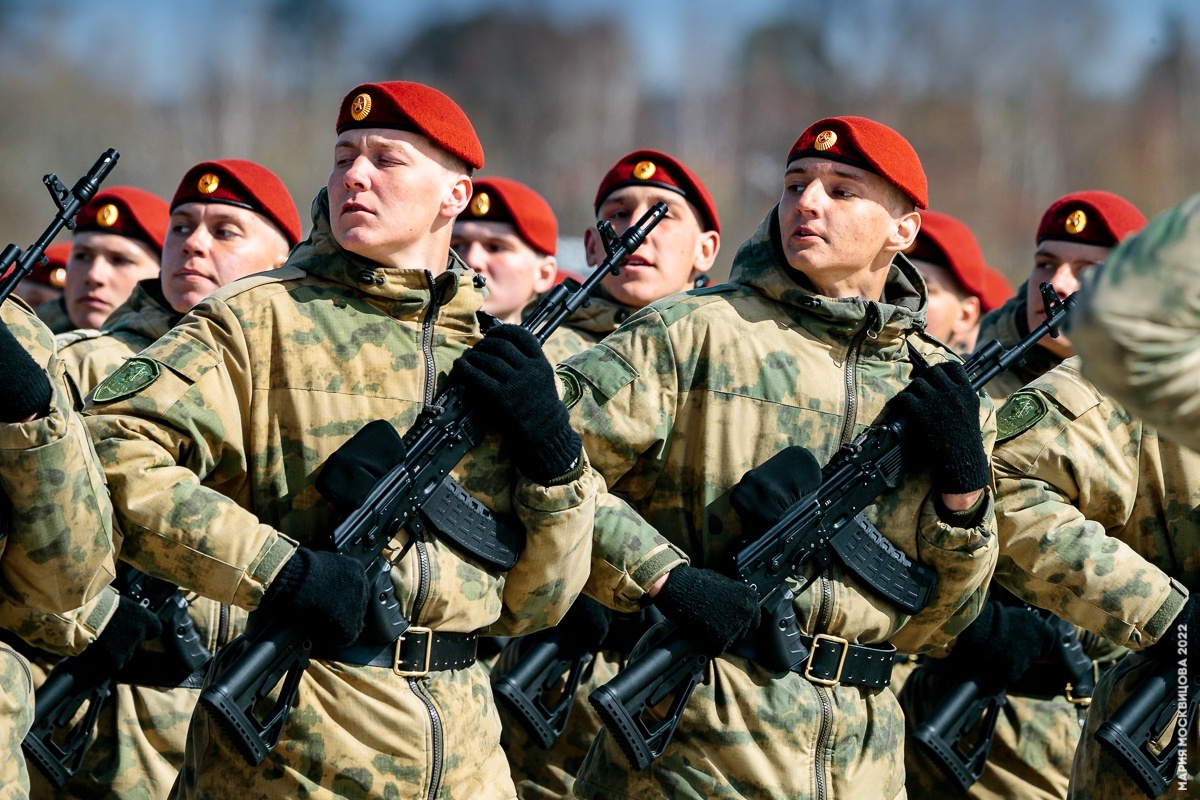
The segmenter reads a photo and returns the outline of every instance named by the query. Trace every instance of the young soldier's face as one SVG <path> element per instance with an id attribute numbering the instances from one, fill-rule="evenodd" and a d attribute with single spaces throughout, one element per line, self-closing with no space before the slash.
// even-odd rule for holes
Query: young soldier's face
<path id="1" fill-rule="evenodd" d="M 1026 286 L 1027 301 L 1026 320 L 1030 331 L 1045 320 L 1046 316 L 1039 286 L 1044 282 L 1050 282 L 1058 297 L 1064 299 L 1079 288 L 1081 275 L 1086 270 L 1104 261 L 1111 249 L 1103 246 L 1066 241 L 1047 240 L 1039 244 L 1035 256 L 1035 263 Z M 1063 359 L 1073 355 L 1073 345 L 1062 333 L 1057 337 L 1044 336 L 1038 344 Z"/>
<path id="2" fill-rule="evenodd" d="M 968 295 L 952 271 L 946 267 L 916 259 L 911 260 L 926 282 L 928 293 L 926 313 L 927 332 L 939 340 L 956 347 L 964 343 L 964 336 L 972 331 L 980 319 L 980 307 L 978 298 Z"/>
<path id="3" fill-rule="evenodd" d="M 669 190 L 651 186 L 633 185 L 614 191 L 601 203 L 597 220 L 608 220 L 618 234 L 624 232 L 658 201 L 665 202 L 670 210 L 651 232 L 644 243 L 629 259 L 619 275 L 606 277 L 602 282 L 604 289 L 615 301 L 639 309 L 671 294 L 691 289 L 695 275 L 711 269 L 719 244 L 719 236 L 713 231 L 702 231 L 696 213 L 682 195 Z M 585 233 L 588 263 L 594 267 L 605 259 L 605 252 L 597 231 L 593 228 Z"/>
<path id="4" fill-rule="evenodd" d="M 486 278 L 488 295 L 483 304 L 483 310 L 506 322 L 520 322 L 520 312 L 530 301 L 553 285 L 557 270 L 554 257 L 544 255 L 530 247 L 516 232 L 512 224 L 503 222 L 461 220 L 455 223 L 451 239 L 451 247 L 469 267 Z"/>
<path id="5" fill-rule="evenodd" d="M 92 232 L 75 233 L 65 279 L 64 296 L 71 323 L 81 328 L 99 328 L 111 313 L 129 298 L 138 281 L 157 276 L 159 272 L 159 254 L 154 252 L 150 246 L 140 241 L 116 234 Z"/>
<path id="6" fill-rule="evenodd" d="M 161 279 L 164 295 L 174 310 L 183 313 L 217 289 L 241 277 L 277 267 L 286 260 L 288 249 L 286 240 L 276 227 L 259 213 L 227 204 L 194 202 L 179 205 L 172 211 L 164 247 Z"/>
<path id="7" fill-rule="evenodd" d="M 889 264 L 895 251 L 911 245 L 911 241 L 901 245 L 895 238 L 899 223 L 889 208 L 893 195 L 891 185 L 883 178 L 865 170 L 825 159 L 807 157 L 795 160 L 788 166 L 778 212 L 782 247 L 788 264 L 820 285 Z M 910 234 L 915 238 L 915 226 Z"/>
<path id="8" fill-rule="evenodd" d="M 432 234 L 448 228 L 470 199 L 471 188 L 470 177 L 445 165 L 447 158 L 422 135 L 404 131 L 369 128 L 350 130 L 340 134 L 334 149 L 334 167 L 328 181 L 331 226 L 335 240 L 346 250 L 387 266 L 405 266 L 410 262 L 404 257 L 413 251 L 419 252 L 433 245 Z"/>

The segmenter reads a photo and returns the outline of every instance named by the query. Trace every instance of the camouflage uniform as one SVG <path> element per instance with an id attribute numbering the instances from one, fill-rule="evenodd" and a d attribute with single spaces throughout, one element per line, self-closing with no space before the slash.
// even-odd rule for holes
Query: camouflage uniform
<path id="1" fill-rule="evenodd" d="M 995 578 L 1023 598 L 1118 644 L 1140 649 L 1157 640 L 1182 606 L 1188 591 L 1200 588 L 1200 576 L 1192 558 L 1178 559 L 1176 555 L 1200 550 L 1200 523 L 1194 511 L 1200 503 L 1200 455 L 1163 439 L 1079 375 L 1079 359 L 1072 357 L 1018 394 L 999 413 L 1002 440 L 994 454 L 1002 548 Z M 1099 744 L 1087 738 L 1079 745 L 1091 767 L 1072 773 L 1076 782 L 1082 777 L 1088 785 L 1115 778 L 1120 766 L 1094 752 Z M 1100 797 L 1137 796 L 1127 781 L 1124 795 L 1112 788 Z M 1097 728 L 1095 708 L 1105 708 L 1106 699 L 1095 701 L 1087 729 Z M 1108 768 L 1097 770 L 1097 762 L 1108 762 Z"/>
<path id="2" fill-rule="evenodd" d="M 1128 411 L 1157 426 L 1164 435 L 1200 451 L 1200 372 L 1195 363 L 1200 340 L 1200 194 L 1157 216 L 1141 233 L 1131 237 L 1113 250 L 1102 269 L 1095 269 L 1080 291 L 1081 302 L 1071 317 L 1069 334 L 1083 360 L 1083 374 L 1122 403 Z"/>
<path id="3" fill-rule="evenodd" d="M 499 706 L 504 746 L 518 794 L 524 800 L 565 798 L 570 796 L 575 777 L 591 744 L 601 727 L 601 721 L 586 698 L 592 691 L 612 679 L 625 662 L 625 654 L 613 652 L 597 652 L 585 671 L 565 729 L 549 750 L 529 738 L 524 728 L 510 715 L 505 706 Z M 613 331 L 635 311 L 598 292 L 588 303 L 569 318 L 545 343 L 544 352 L 553 364 L 591 347 Z"/>
<path id="4" fill-rule="evenodd" d="M 1024 357 L 1006 371 L 1002 372 L 987 384 L 986 391 L 997 405 L 1001 405 L 1014 393 L 1061 362 L 1060 358 L 1042 347 L 1036 345 L 1026 352 Z M 990 312 L 983 317 L 977 339 L 977 347 L 991 340 L 996 340 L 1006 347 L 1011 346 L 1028 334 L 1026 295 L 1024 285 L 1003 306 Z"/>
<path id="5" fill-rule="evenodd" d="M 72 330 L 76 327 L 70 320 L 67 310 L 65 298 L 60 297 L 38 305 L 34 310 L 38 318 L 45 324 L 52 334 L 61 334 Z"/>
<path id="6" fill-rule="evenodd" d="M 790 273 L 771 231 L 779 227 L 773 211 L 736 255 L 730 284 L 673 296 L 640 311 L 600 345 L 559 365 L 574 423 L 611 493 L 600 497 L 588 594 L 619 611 L 636 611 L 657 579 L 681 563 L 719 568 L 742 528 L 729 503 L 729 492 L 745 472 L 790 444 L 804 445 L 825 463 L 840 445 L 880 419 L 884 405 L 911 379 L 910 346 L 933 362 L 955 358 L 949 350 L 923 336 L 924 283 L 906 259 L 897 256 L 881 301 L 837 300 L 813 295 Z M 664 755 L 645 771 L 633 772 L 605 730 L 597 737 L 573 787 L 578 797 L 834 797 L 893 798 L 903 795 L 903 719 L 892 693 L 849 685 L 819 686 L 794 673 L 770 673 L 748 660 L 728 654 L 712 661 Z M 865 513 L 906 555 L 937 570 L 939 581 L 927 609 L 911 618 L 881 600 L 836 562 L 821 572 L 812 561 L 796 577 L 796 616 L 805 634 L 829 632 L 864 645 L 894 640 L 903 651 L 942 645 L 977 614 L 995 560 L 994 516 L 987 492 L 975 513 L 982 521 L 970 530 L 949 525 L 939 517 L 928 474 L 911 474 Z M 984 398 L 980 407 L 985 449 L 990 451 L 995 429 L 991 404 Z"/>
<path id="7" fill-rule="evenodd" d="M 29 785 L 27 769 L 21 753 L 21 743 L 32 721 L 32 681 L 28 666 L 24 659 L 9 647 L 0 644 L 0 749 L 5 756 L 0 762 L 0 800 L 22 800 L 28 797 Z"/>
<path id="8" fill-rule="evenodd" d="M 120 396 L 90 410 L 89 426 L 105 468 L 126 541 L 121 556 L 145 571 L 252 610 L 298 541 L 320 547 L 319 536 L 330 527 L 330 508 L 313 485 L 323 461 L 367 421 L 383 417 L 404 431 L 443 383 L 453 360 L 481 337 L 476 316 L 482 295 L 455 255 L 442 275 L 386 268 L 347 253 L 331 238 L 326 191 L 314 202 L 314 231 L 280 270 L 239 281 L 204 300 L 168 334 L 108 379 L 92 397 Z M 204 797 L 409 797 L 512 797 L 514 791 L 498 741 L 500 729 L 483 667 L 431 672 L 427 678 L 399 679 L 389 669 L 317 660 L 306 670 L 280 744 L 260 767 L 249 767 L 230 740 L 200 712 L 192 720 L 180 793 Z M 469 632 L 490 627 L 494 635 L 516 635 L 555 623 L 572 603 L 586 576 L 596 481 L 585 460 L 571 483 L 546 488 L 519 478 L 491 439 L 468 455 L 453 473 L 466 488 L 501 514 L 517 513 L 528 531 L 523 558 L 508 574 L 484 566 L 440 541 L 399 533 L 389 552 L 397 598 L 410 621 L 444 632 Z"/>

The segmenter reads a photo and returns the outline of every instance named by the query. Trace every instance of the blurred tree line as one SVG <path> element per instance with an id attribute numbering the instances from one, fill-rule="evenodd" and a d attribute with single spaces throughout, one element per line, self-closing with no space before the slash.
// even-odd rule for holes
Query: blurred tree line
<path id="1" fill-rule="evenodd" d="M 933 207 L 959 216 L 973 227 L 990 262 L 1019 281 L 1031 265 L 1032 237 L 1041 212 L 1056 196 L 1078 189 L 1108 189 L 1130 198 L 1150 216 L 1200 189 L 1200 49 L 1184 20 L 1167 12 L 1156 24 L 1158 51 L 1119 91 L 1097 89 L 1089 75 L 1104 68 L 1108 50 L 1122 34 L 1108 0 L 1005 0 L 993 3 L 868 0 L 834 4 L 797 0 L 743 37 L 730 61 L 714 58 L 712 23 L 684 4 L 675 21 L 684 40 L 678 85 L 668 90 L 641 74 L 639 47 L 615 14 L 562 16 L 548 13 L 547 3 L 504 4 L 439 18 L 395 37 L 365 36 L 340 0 L 280 0 L 216 5 L 230 16 L 215 27 L 195 25 L 178 6 L 152 46 L 166 49 L 186 79 L 171 93 L 148 91 L 144 63 L 125 47 L 94 48 L 90 64 L 66 57 L 71 45 L 59 39 L 74 6 L 67 0 L 30 4 L 0 0 L 0 243 L 29 244 L 54 210 L 38 182 L 50 170 L 69 184 L 109 145 L 123 152 L 111 182 L 136 184 L 169 197 L 184 169 L 203 158 L 240 157 L 262 161 L 286 180 L 307 219 L 308 204 L 329 173 L 337 102 L 357 81 L 403 79 L 431 83 L 455 98 L 469 114 L 486 148 L 486 174 L 513 176 L 543 192 L 557 211 L 564 235 L 579 235 L 592 221 L 592 201 L 600 176 L 615 159 L 638 146 L 660 148 L 685 160 L 705 179 L 719 204 L 725 236 L 716 275 L 725 277 L 734 252 L 778 198 L 784 156 L 803 128 L 824 115 L 855 114 L 873 117 L 900 130 L 916 147 L 928 172 Z M 117 42 L 127 20 L 113 19 L 88 35 Z"/>

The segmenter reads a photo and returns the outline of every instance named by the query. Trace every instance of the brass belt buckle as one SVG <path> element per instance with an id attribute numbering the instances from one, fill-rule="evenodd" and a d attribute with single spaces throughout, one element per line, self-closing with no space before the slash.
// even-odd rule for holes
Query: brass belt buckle
<path id="1" fill-rule="evenodd" d="M 400 677 L 425 677 L 430 671 L 433 631 L 429 627 L 412 625 L 396 639 L 393 666 L 393 672 Z M 405 639 L 414 634 L 424 634 L 426 638 L 423 669 L 410 671 L 400 669 L 402 643 Z"/>
<path id="2" fill-rule="evenodd" d="M 849 643 L 847 639 L 835 635 L 825 634 L 818 634 L 813 637 L 813 644 L 806 662 L 804 673 L 804 677 L 812 683 L 827 686 L 835 686 L 840 684 L 844 666 L 848 653 Z M 811 670 L 814 657 L 823 640 L 841 645 L 842 650 L 836 674 L 832 679 L 822 678 L 814 675 Z"/>
<path id="3" fill-rule="evenodd" d="M 1073 683 L 1067 683 L 1064 691 L 1064 695 L 1067 701 L 1073 705 L 1085 708 L 1089 707 L 1092 701 L 1092 696 L 1078 697 L 1073 695 Z M 1093 672 L 1093 688 L 1098 684 L 1100 671 L 1099 664 L 1096 660 L 1092 662 Z"/>

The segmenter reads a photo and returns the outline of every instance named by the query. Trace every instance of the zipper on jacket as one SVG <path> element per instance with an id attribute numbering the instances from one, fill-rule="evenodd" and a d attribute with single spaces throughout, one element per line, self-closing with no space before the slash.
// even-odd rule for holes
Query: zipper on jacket
<path id="1" fill-rule="evenodd" d="M 434 400 L 435 396 L 436 367 L 432 348 L 433 338 L 433 331 L 439 309 L 437 288 L 434 277 L 431 272 L 425 271 L 425 277 L 430 290 L 430 300 L 427 312 L 422 324 L 421 341 L 421 349 L 425 364 L 425 382 L 424 403 L 429 404 Z"/>
<path id="2" fill-rule="evenodd" d="M 443 769 L 444 734 L 439 713 L 431 697 L 426 691 L 420 679 L 411 676 L 408 680 L 411 691 L 423 702 L 430 717 L 433 749 L 433 761 L 430 774 L 430 786 L 427 796 L 428 800 L 434 800 L 439 788 Z M 417 625 L 428 595 L 428 589 L 431 575 L 429 554 L 422 532 L 419 528 L 414 533 L 414 544 L 417 554 L 419 569 L 417 592 L 411 616 L 411 624 Z"/>
<path id="3" fill-rule="evenodd" d="M 827 688 L 816 684 L 811 684 L 816 691 L 820 702 L 821 717 L 817 743 L 814 751 L 815 755 L 814 761 L 816 792 L 816 800 L 824 800 L 828 797 L 827 790 L 827 779 L 825 765 L 825 753 L 832 730 L 832 709 L 831 702 Z"/>
<path id="4" fill-rule="evenodd" d="M 16 660 L 22 671 L 25 677 L 26 694 L 32 696 L 35 690 L 31 669 L 29 665 L 22 656 L 17 653 L 17 651 L 11 648 L 4 649 Z"/>
<path id="5" fill-rule="evenodd" d="M 229 629 L 230 609 L 227 604 L 220 604 L 218 627 L 216 641 L 216 648 L 219 649 L 227 643 Z"/>
<path id="6" fill-rule="evenodd" d="M 872 330 L 877 318 L 876 306 L 872 303 L 868 305 L 863 326 L 851 341 L 844 364 L 844 377 L 846 393 L 846 408 L 841 435 L 839 441 L 839 446 L 847 444 L 851 440 L 856 419 L 857 401 L 855 374 L 858 357 L 863 343 L 867 337 L 877 335 Z"/>

